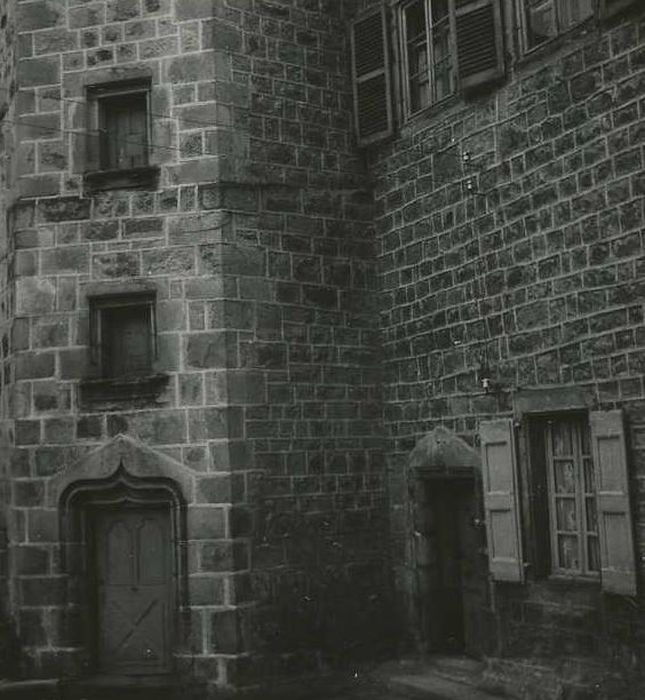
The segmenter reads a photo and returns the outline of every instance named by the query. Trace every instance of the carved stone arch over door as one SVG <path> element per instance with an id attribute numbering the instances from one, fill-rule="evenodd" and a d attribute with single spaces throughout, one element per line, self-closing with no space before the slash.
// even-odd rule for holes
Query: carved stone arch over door
<path id="1" fill-rule="evenodd" d="M 409 535 L 407 539 L 406 560 L 410 574 L 406 581 L 410 628 L 420 649 L 444 653 L 465 653 L 478 657 L 488 650 L 485 634 L 488 599 L 487 565 L 481 489 L 481 460 L 478 452 L 456 434 L 442 427 L 437 427 L 421 438 L 409 456 L 407 466 L 408 488 L 408 519 Z"/>
<path id="2" fill-rule="evenodd" d="M 186 504 L 192 493 L 192 477 L 183 466 L 123 436 L 115 440 L 53 478 L 48 485 L 48 498 L 58 504 L 62 571 L 67 574 L 67 604 L 69 617 L 80 620 L 79 640 L 88 672 L 123 676 L 173 673 L 180 610 L 187 605 Z"/>

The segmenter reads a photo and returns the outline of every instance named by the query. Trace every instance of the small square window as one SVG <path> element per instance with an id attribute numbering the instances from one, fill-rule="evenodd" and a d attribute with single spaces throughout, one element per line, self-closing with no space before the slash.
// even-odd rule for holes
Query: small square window
<path id="1" fill-rule="evenodd" d="M 100 170 L 119 170 L 143 167 L 148 166 L 148 124 L 147 93 L 118 94 L 98 99 L 100 143 Z"/>
<path id="2" fill-rule="evenodd" d="M 154 295 L 150 293 L 135 294 L 137 295 L 98 297 L 90 299 L 91 339 L 93 364 L 98 365 L 100 375 L 107 379 L 142 377 L 150 375 L 153 371 L 153 364 L 156 352 L 155 314 Z"/>

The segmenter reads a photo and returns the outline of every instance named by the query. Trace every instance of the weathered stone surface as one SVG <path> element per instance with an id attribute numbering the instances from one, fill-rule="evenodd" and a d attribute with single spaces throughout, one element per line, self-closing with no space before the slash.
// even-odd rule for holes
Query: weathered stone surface
<path id="1" fill-rule="evenodd" d="M 56 289 L 53 282 L 45 278 L 27 277 L 16 281 L 17 298 L 17 313 L 26 314 L 31 314 L 48 313 L 54 311 L 56 296 Z"/>
<path id="2" fill-rule="evenodd" d="M 32 2 L 23 2 L 18 5 L 17 23 L 22 31 L 38 30 L 48 28 L 61 23 L 64 21 L 64 15 L 62 11 L 61 3 L 56 0 L 36 0 Z"/>
<path id="3" fill-rule="evenodd" d="M 18 78 L 24 87 L 28 87 L 52 84 L 58 83 L 60 79 L 60 59 L 56 56 L 44 58 L 21 59 L 18 64 Z"/>
<path id="4" fill-rule="evenodd" d="M 226 349 L 227 337 L 226 333 L 218 332 L 192 334 L 187 337 L 185 348 L 185 363 L 188 368 L 205 369 L 221 368 L 226 367 L 227 361 L 227 351 Z"/>

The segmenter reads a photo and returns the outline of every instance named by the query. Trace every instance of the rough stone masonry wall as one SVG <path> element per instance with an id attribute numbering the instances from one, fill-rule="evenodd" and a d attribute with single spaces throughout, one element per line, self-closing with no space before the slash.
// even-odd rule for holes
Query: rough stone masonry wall
<path id="1" fill-rule="evenodd" d="M 458 97 L 423 113 L 402 127 L 396 139 L 371 151 L 369 168 L 375 179 L 380 272 L 384 301 L 381 318 L 385 363 L 384 411 L 389 455 L 394 553 L 405 551 L 406 461 L 416 442 L 433 427 L 443 425 L 475 444 L 479 421 L 511 413 L 513 392 L 530 387 L 580 386 L 599 408 L 625 407 L 628 422 L 639 570 L 643 575 L 645 479 L 643 431 L 645 425 L 644 224 L 645 64 L 645 22 L 637 10 L 611 27 L 590 27 L 510 67 L 505 84 L 467 102 Z M 572 585 L 553 590 L 543 581 L 523 586 L 497 586 L 502 653 L 555 659 L 604 653 L 625 666 L 636 667 L 644 654 L 642 601 L 601 596 L 597 588 Z M 487 360 L 500 391 L 485 394 L 478 380 L 478 367 Z"/>
<path id="2" fill-rule="evenodd" d="M 311 2 L 120 0 L 80 4 L 37 0 L 19 3 L 19 198 L 12 215 L 16 298 L 10 414 L 15 421 L 10 519 L 11 607 L 34 675 L 78 674 L 84 659 L 72 613 L 66 606 L 56 531 L 57 511 L 43 507 L 48 479 L 122 432 L 180 461 L 197 480 L 193 503 L 189 503 L 189 608 L 180 653 L 194 673 L 219 684 L 247 683 L 264 675 L 318 662 L 321 649 L 342 654 L 337 641 L 364 635 L 365 623 L 384 602 L 383 553 L 377 551 L 384 527 L 384 488 L 380 441 L 371 237 L 371 200 L 364 190 L 364 171 L 352 150 L 343 4 Z M 89 374 L 87 289 L 124 289 L 135 280 L 157 289 L 158 370 L 170 379 L 155 401 L 107 402 L 89 408 L 80 402 L 80 381 Z M 161 167 L 157 191 L 110 191 L 89 196 L 83 185 L 84 84 L 136 76 L 143 70 L 152 75 L 152 161 Z M 351 620 L 346 615 L 350 593 L 362 606 Z M 301 537 L 307 527 L 317 545 Z"/>
<path id="3" fill-rule="evenodd" d="M 195 674 L 226 684 L 226 657 L 238 651 L 238 627 L 230 621 L 239 602 L 233 569 L 248 569 L 248 544 L 232 524 L 232 501 L 245 487 L 244 472 L 232 479 L 230 458 L 243 452 L 231 438 L 241 438 L 240 409 L 229 408 L 226 392 L 226 344 L 217 302 L 224 284 L 218 259 L 224 216 L 215 211 L 202 216 L 198 183 L 218 176 L 218 158 L 195 144 L 214 140 L 237 98 L 228 57 L 213 50 L 214 42 L 208 19 L 198 20 L 184 12 L 189 4 L 150 0 L 69 5 L 53 2 L 29 2 L 18 4 L 19 42 L 20 199 L 13 211 L 14 274 L 18 300 L 12 341 L 15 363 L 10 410 L 16 421 L 11 467 L 12 489 L 10 529 L 13 612 L 22 643 L 30 659 L 29 674 L 79 673 L 84 658 L 73 610 L 66 606 L 57 537 L 57 511 L 43 507 L 47 479 L 121 432 L 168 454 L 189 469 L 198 483 L 189 508 L 189 610 L 185 611 L 186 633 L 179 648 Z M 168 384 L 155 400 L 80 406 L 79 381 L 89 375 L 87 284 L 105 284 L 104 290 L 118 291 L 134 281 L 155 285 L 157 293 L 158 358 L 155 369 L 168 375 Z M 83 146 L 84 83 L 116 80 L 143 72 L 152 76 L 152 159 L 160 168 L 158 191 L 110 191 L 92 196 L 83 191 Z"/>
<path id="4" fill-rule="evenodd" d="M 253 283 L 227 287 L 224 308 L 227 319 L 239 329 L 239 365 L 257 404 L 244 410 L 244 436 L 255 457 L 256 493 L 251 505 L 254 528 L 250 595 L 258 604 L 249 621 L 250 646 L 255 653 L 240 663 L 240 674 L 246 680 L 315 668 L 321 661 L 345 662 L 382 644 L 387 604 L 386 562 L 378 542 L 385 529 L 384 471 L 381 448 L 378 350 L 371 193 L 353 143 L 346 26 L 353 7 L 341 2 L 251 0 L 234 4 L 242 11 L 222 20 L 217 33 L 226 37 L 234 57 L 234 80 L 247 91 L 249 111 L 234 114 L 235 131 L 248 135 L 248 157 L 236 149 L 230 162 L 231 186 L 218 186 L 220 206 L 232 212 L 237 231 L 236 242 L 261 250 L 266 267 Z"/>
<path id="5" fill-rule="evenodd" d="M 12 128 L 10 124 L 14 114 L 13 108 L 16 72 L 16 47 L 14 2 L 3 0 L 0 4 L 0 288 L 0 676 L 10 673 L 17 666 L 11 626 L 8 619 L 6 605 L 8 598 L 8 561 L 6 519 L 6 507 L 9 495 L 8 473 L 9 451 L 8 445 L 11 423 L 8 419 L 7 381 L 9 377 L 9 346 L 8 342 L 13 299 L 9 292 L 8 275 L 8 256 L 10 251 L 7 229 L 7 208 L 11 183 L 11 169 L 14 162 Z"/>

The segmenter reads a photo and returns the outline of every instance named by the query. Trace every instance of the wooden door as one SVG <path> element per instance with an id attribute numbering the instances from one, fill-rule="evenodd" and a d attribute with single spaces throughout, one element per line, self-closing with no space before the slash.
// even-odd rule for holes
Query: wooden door
<path id="1" fill-rule="evenodd" d="M 97 597 L 97 646 L 99 671 L 109 673 L 134 674 L 163 672 L 169 670 L 172 614 L 172 586 L 170 520 L 168 508 L 122 508 L 117 510 L 97 509 L 95 515 L 95 528 Z"/>
<path id="2" fill-rule="evenodd" d="M 428 542 L 430 549 L 429 559 L 428 622 L 429 645 L 431 650 L 446 653 L 467 653 L 474 656 L 480 656 L 484 647 L 485 630 L 488 623 L 484 619 L 488 595 L 486 558 L 483 552 L 484 541 L 483 530 L 478 525 L 478 515 L 474 494 L 474 486 L 472 480 L 438 480 L 428 483 L 428 514 L 431 524 Z"/>

